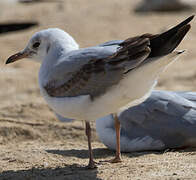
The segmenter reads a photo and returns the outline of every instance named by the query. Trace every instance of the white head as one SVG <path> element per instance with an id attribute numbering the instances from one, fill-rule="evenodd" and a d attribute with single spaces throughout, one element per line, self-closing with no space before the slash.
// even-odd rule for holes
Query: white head
<path id="1" fill-rule="evenodd" d="M 24 50 L 21 51 L 11 56 L 7 59 L 6 64 L 11 63 L 24 58 L 29 58 L 36 61 L 40 62 L 50 53 L 55 50 L 55 53 L 59 53 L 71 51 L 71 50 L 75 50 L 79 48 L 78 44 L 75 41 L 69 34 L 57 28 L 51 28 L 49 29 L 43 30 L 38 32 L 34 34 L 28 43 Z"/>

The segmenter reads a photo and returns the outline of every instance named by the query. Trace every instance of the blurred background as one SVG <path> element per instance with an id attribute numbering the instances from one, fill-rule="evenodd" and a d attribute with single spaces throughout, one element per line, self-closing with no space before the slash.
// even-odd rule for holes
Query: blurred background
<path id="1" fill-rule="evenodd" d="M 0 0 L 0 98 L 0 145 L 6 146 L 16 146 L 19 142 L 22 143 L 51 142 L 58 142 L 66 139 L 67 146 L 77 147 L 78 143 L 82 147 L 86 148 L 86 144 L 82 142 L 85 138 L 82 124 L 79 122 L 67 125 L 58 122 L 52 112 L 45 103 L 39 92 L 38 79 L 39 64 L 25 60 L 6 66 L 4 64 L 7 58 L 25 47 L 28 41 L 34 33 L 40 30 L 51 27 L 57 27 L 66 31 L 75 38 L 81 47 L 93 46 L 106 41 L 117 39 L 124 39 L 144 33 L 159 33 L 175 25 L 196 12 L 195 7 L 196 0 L 186 0 L 182 1 L 174 0 L 142 0 L 138 1 L 130 0 L 99 0 L 95 1 L 91 0 L 41 0 L 25 0 Z M 178 61 L 173 64 L 162 75 L 156 88 L 165 90 L 196 91 L 196 52 L 195 48 L 196 42 L 196 18 L 192 22 L 192 28 L 183 41 L 178 49 L 185 49 L 186 53 L 182 55 Z M 9 167 L 6 161 L 0 160 L 3 171 Z M 75 146 L 71 141 L 75 140 Z M 4 148 L 6 154 L 8 148 Z M 93 138 L 96 142 L 98 138 Z M 43 158 L 35 156 L 35 158 Z M 15 168 L 17 169 L 17 163 Z"/>

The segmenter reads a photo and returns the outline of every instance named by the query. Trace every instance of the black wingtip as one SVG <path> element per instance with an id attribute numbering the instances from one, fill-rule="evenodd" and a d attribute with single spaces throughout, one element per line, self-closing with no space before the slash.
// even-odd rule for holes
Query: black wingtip
<path id="1" fill-rule="evenodd" d="M 196 15 L 192 15 L 176 26 L 150 40 L 150 42 L 151 54 L 148 56 L 152 57 L 165 55 L 173 51 L 180 43 L 188 31 L 190 30 L 191 26 L 189 23 L 194 17 Z"/>
<path id="2" fill-rule="evenodd" d="M 186 25 L 191 21 L 193 20 L 191 19 L 193 19 L 195 15 L 193 15 L 189 17 L 174 27 L 170 29 L 161 35 L 175 34 L 173 33 L 175 33 L 182 27 Z"/>
<path id="3" fill-rule="evenodd" d="M 179 25 L 183 26 L 183 25 L 187 24 L 193 19 L 195 15 L 193 15 L 191 16 L 186 19 L 181 23 Z"/>
<path id="4" fill-rule="evenodd" d="M 189 22 L 196 16 L 194 14 L 188 18 L 187 19 Z"/>

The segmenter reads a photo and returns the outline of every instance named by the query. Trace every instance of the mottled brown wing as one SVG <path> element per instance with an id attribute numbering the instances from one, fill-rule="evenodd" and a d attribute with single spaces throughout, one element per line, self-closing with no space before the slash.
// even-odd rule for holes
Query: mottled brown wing
<path id="1" fill-rule="evenodd" d="M 136 67 L 147 58 L 150 52 L 149 43 L 149 38 L 142 35 L 128 40 L 124 44 L 122 43 L 113 55 L 100 59 L 98 58 L 89 60 L 86 64 L 81 66 L 76 72 L 74 72 L 70 79 L 64 83 L 57 85 L 59 83 L 54 81 L 50 81 L 45 87 L 45 89 L 50 96 L 57 97 L 70 97 L 82 95 L 90 95 L 92 99 L 100 95 L 105 93 L 108 89 L 117 84 L 122 80 L 128 70 L 132 69 Z M 86 54 L 86 58 L 88 58 L 88 54 Z M 104 47 L 103 50 L 104 52 Z"/>

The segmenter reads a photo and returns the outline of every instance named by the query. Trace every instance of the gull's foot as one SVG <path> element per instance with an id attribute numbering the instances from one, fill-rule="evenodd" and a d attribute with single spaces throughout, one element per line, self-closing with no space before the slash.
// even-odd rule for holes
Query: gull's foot
<path id="1" fill-rule="evenodd" d="M 88 169 L 93 169 L 97 168 L 97 165 L 95 164 L 100 164 L 94 161 L 90 161 L 88 165 L 85 167 Z"/>
<path id="2" fill-rule="evenodd" d="M 121 157 L 117 156 L 119 157 L 115 157 L 114 159 L 108 161 L 111 163 L 118 163 L 122 162 L 122 161 Z"/>

